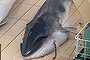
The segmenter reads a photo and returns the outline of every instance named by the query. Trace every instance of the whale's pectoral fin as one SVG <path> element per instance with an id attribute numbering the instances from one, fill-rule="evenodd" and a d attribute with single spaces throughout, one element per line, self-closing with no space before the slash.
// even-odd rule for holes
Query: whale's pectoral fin
<path id="1" fill-rule="evenodd" d="M 77 34 L 77 29 L 72 27 L 63 27 L 64 30 L 65 28 L 65 30 L 75 34 Z"/>
<path id="2" fill-rule="evenodd" d="M 52 60 L 56 60 L 55 59 L 57 55 L 56 45 L 55 41 L 53 42 L 55 50 L 55 55 Z"/>

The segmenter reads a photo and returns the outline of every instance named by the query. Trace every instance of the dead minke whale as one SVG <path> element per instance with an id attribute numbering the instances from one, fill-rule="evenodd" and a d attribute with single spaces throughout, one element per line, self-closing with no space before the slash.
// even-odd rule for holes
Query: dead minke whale
<path id="1" fill-rule="evenodd" d="M 24 41 L 20 44 L 20 48 L 21 54 L 24 58 L 25 59 L 32 59 L 41 57 L 46 55 L 54 51 L 55 51 L 55 47 L 57 49 L 59 46 L 60 45 L 65 42 L 68 37 L 69 31 L 67 31 L 71 28 L 68 29 L 69 23 L 68 23 L 65 25 L 63 25 L 64 23 L 68 18 L 69 10 L 72 3 L 72 0 L 46 0 L 45 2 L 36 14 L 34 18 L 26 25 L 26 28 L 24 36 L 22 40 Z"/>

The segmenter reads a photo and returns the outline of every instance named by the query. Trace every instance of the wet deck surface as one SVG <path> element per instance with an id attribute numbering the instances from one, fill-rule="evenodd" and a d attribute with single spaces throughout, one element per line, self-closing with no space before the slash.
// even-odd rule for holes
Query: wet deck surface
<path id="1" fill-rule="evenodd" d="M 10 11 L 7 17 L 6 18 L 7 22 L 8 20 L 7 24 L 3 25 L 5 26 L 0 27 L 0 42 L 2 45 L 1 52 L 2 50 L 1 54 L 2 54 L 1 58 L 2 56 L 2 60 L 24 60 L 21 55 L 19 50 L 20 48 L 20 43 L 22 40 L 23 34 L 24 36 L 25 28 L 26 24 L 30 21 L 31 21 L 34 16 L 39 9 L 41 7 L 45 0 L 17 0 Z M 63 44 L 61 45 L 57 51 L 57 53 L 58 51 L 57 56 L 55 60 L 73 60 L 75 45 L 74 47 L 75 40 L 74 38 L 75 34 L 70 33 L 69 39 Z M 74 4 L 73 4 L 70 10 L 69 18 L 65 23 L 65 24 L 69 22 L 72 27 L 76 27 L 79 21 L 82 21 L 82 19 L 79 12 Z M 53 56 L 54 58 L 54 53 L 50 53 L 52 54 L 47 55 L 44 57 L 37 59 L 31 59 L 34 60 L 52 60 Z"/>

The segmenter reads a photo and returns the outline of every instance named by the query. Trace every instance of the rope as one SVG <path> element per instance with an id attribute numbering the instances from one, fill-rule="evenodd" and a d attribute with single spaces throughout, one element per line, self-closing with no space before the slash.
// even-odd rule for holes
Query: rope
<path id="1" fill-rule="evenodd" d="M 57 54 L 56 45 L 54 41 L 53 45 L 54 44 L 55 51 L 55 55 L 52 60 L 55 60 L 56 56 L 57 58 Z"/>

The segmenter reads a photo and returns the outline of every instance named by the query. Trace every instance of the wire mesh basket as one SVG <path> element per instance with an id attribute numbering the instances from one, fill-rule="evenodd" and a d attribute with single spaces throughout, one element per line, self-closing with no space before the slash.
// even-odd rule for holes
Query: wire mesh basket
<path id="1" fill-rule="evenodd" d="M 75 37 L 76 41 L 75 45 L 76 47 L 74 53 L 75 51 L 75 54 L 74 59 L 77 60 L 90 60 L 90 20 L 79 32 Z"/>

